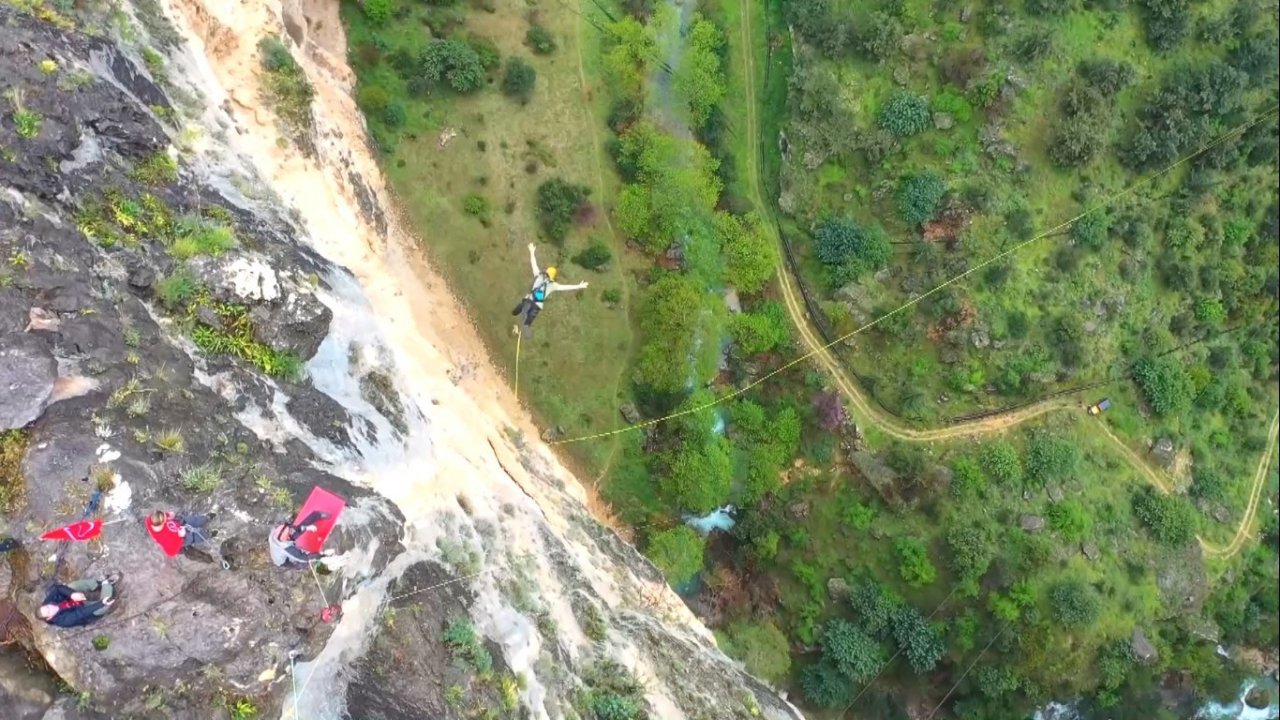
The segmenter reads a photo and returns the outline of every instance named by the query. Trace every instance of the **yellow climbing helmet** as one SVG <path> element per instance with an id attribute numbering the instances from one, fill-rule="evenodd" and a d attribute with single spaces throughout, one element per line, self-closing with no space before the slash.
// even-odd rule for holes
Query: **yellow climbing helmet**
<path id="1" fill-rule="evenodd" d="M 548 278 L 553 281 L 556 279 L 557 272 L 557 268 L 554 266 L 550 266 L 546 268 L 546 273 Z"/>

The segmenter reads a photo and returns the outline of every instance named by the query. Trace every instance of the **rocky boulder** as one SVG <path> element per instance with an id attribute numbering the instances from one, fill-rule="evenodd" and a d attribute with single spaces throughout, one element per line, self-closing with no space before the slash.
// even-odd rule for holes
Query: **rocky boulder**
<path id="1" fill-rule="evenodd" d="M 1144 631 L 1139 627 L 1135 627 L 1131 637 L 1131 651 L 1135 659 L 1144 664 L 1155 664 L 1158 660 L 1158 652 L 1145 635 Z"/>
<path id="2" fill-rule="evenodd" d="M 1045 520 L 1042 516 L 1025 514 L 1020 517 L 1019 525 L 1022 530 L 1031 533 L 1037 533 L 1042 531 L 1045 526 Z"/>
<path id="3" fill-rule="evenodd" d="M 57 363 L 46 341 L 36 336 L 23 333 L 9 333 L 0 336 L 0 430 L 23 427 L 37 418 L 43 411 L 52 393 L 57 376 Z"/>

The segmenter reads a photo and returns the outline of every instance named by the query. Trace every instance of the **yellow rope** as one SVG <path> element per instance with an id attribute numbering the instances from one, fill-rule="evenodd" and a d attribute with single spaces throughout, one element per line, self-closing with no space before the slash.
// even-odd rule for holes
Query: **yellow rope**
<path id="1" fill-rule="evenodd" d="M 521 342 L 523 333 L 517 325 L 516 333 L 517 337 L 514 378 L 514 385 L 513 394 L 515 395 L 518 403 L 519 387 L 519 369 Z"/>
<path id="2" fill-rule="evenodd" d="M 931 289 L 856 329 L 781 366 L 745 386 L 707 403 L 653 419 L 611 430 L 552 442 L 548 445 L 563 445 L 607 437 L 639 429 L 708 409 L 745 393 L 781 373 L 811 358 L 818 353 L 852 337 L 915 305 L 943 289 L 1047 236 L 1066 228 L 1085 217 L 1108 207 L 1123 197 L 1167 174 L 1193 159 L 1264 121 L 1280 110 L 1280 105 L 1249 122 L 1238 126 L 1207 144 L 1158 171 L 1110 195 L 1100 203 L 954 276 Z"/>

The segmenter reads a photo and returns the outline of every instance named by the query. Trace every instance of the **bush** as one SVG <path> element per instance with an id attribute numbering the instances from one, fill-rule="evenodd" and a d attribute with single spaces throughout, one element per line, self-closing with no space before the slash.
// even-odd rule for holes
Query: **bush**
<path id="1" fill-rule="evenodd" d="M 952 475 L 951 492 L 957 497 L 965 498 L 981 496 L 986 487 L 987 480 L 979 464 L 971 458 L 963 456 L 956 459 L 952 465 Z"/>
<path id="2" fill-rule="evenodd" d="M 1080 115 L 1065 118 L 1056 124 L 1049 141 L 1048 155 L 1057 167 L 1072 168 L 1084 166 L 1093 160 L 1104 146 L 1106 139 L 1105 127 L 1095 117 L 1087 115 Z"/>
<path id="3" fill-rule="evenodd" d="M 1071 228 L 1072 236 L 1076 243 L 1085 248 L 1096 251 L 1102 248 L 1107 238 L 1109 229 L 1109 220 L 1105 213 L 1098 211 L 1086 215 L 1078 220 Z"/>
<path id="4" fill-rule="evenodd" d="M 486 198 L 477 194 L 470 194 L 465 198 L 463 206 L 464 212 L 480 220 L 482 224 L 487 225 L 490 213 L 490 204 Z"/>
<path id="5" fill-rule="evenodd" d="M 1194 395 L 1194 386 L 1181 361 L 1171 355 L 1158 358 L 1145 357 L 1139 360 L 1134 366 L 1134 375 L 1147 401 L 1159 415 L 1171 415 L 1179 413 L 1188 408 Z"/>
<path id="6" fill-rule="evenodd" d="M 775 302 L 767 302 L 759 313 L 740 313 L 731 317 L 729 325 L 730 333 L 742 355 L 749 356 L 771 351 L 788 341 L 789 337 L 787 319 L 781 306 Z"/>
<path id="7" fill-rule="evenodd" d="M 959 124 L 972 120 L 973 110 L 967 99 L 962 95 L 950 89 L 946 89 L 933 98 L 932 107 L 933 111 L 950 114 Z"/>
<path id="8" fill-rule="evenodd" d="M 507 59 L 502 85 L 503 92 L 509 97 L 519 100 L 523 104 L 527 104 L 532 96 L 536 81 L 536 70 L 524 60 L 517 57 Z"/>
<path id="9" fill-rule="evenodd" d="M 650 538 L 646 553 L 673 586 L 682 584 L 693 578 L 702 569 L 704 545 L 702 538 L 691 528 L 682 525 L 675 528 L 657 533 Z"/>
<path id="10" fill-rule="evenodd" d="M 392 12 L 392 0 L 362 0 L 362 4 L 363 10 L 371 25 L 376 26 L 383 26 L 391 18 Z"/>
<path id="11" fill-rule="evenodd" d="M 476 53 L 481 65 L 486 71 L 497 67 L 501 58 L 500 51 L 493 41 L 485 37 L 469 34 L 464 37 L 466 44 Z"/>
<path id="12" fill-rule="evenodd" d="M 537 190 L 537 219 L 546 238 L 557 245 L 562 245 L 574 218 L 591 192 L 587 186 L 571 183 L 559 178 L 553 178 L 540 184 Z"/>
<path id="13" fill-rule="evenodd" d="M 845 282 L 850 282 L 868 272 L 879 270 L 887 265 L 892 255 L 892 248 L 883 230 L 877 224 L 864 228 L 844 218 L 830 218 L 820 222 L 814 232 L 814 251 L 819 261 L 825 264 L 842 267 L 841 279 Z"/>
<path id="14" fill-rule="evenodd" d="M 407 120 L 407 114 L 403 104 L 393 101 L 386 105 L 382 112 L 382 119 L 384 123 L 388 128 L 393 130 L 401 128 Z"/>
<path id="15" fill-rule="evenodd" d="M 985 574 L 994 555 L 994 549 L 987 535 L 980 528 L 957 526 L 949 529 L 946 536 L 947 545 L 950 552 L 951 565 L 962 582 L 976 581 Z"/>
<path id="16" fill-rule="evenodd" d="M 1190 495 L 1208 500 L 1221 502 L 1226 499 L 1228 485 L 1221 474 L 1210 468 L 1200 467 L 1198 464 L 1193 473 L 1193 480 L 1190 490 Z"/>
<path id="17" fill-rule="evenodd" d="M 589 270 L 599 270 L 607 265 L 612 260 L 612 253 L 606 245 L 600 242 L 595 242 L 582 251 L 576 254 L 571 261 Z"/>
<path id="18" fill-rule="evenodd" d="M 1160 543 L 1172 547 L 1179 547 L 1188 543 L 1194 535 L 1195 521 L 1195 510 L 1185 499 L 1161 494 L 1149 487 L 1144 487 L 1134 494 L 1133 501 L 1134 513 Z"/>
<path id="19" fill-rule="evenodd" d="M 1194 313 L 1196 320 L 1213 329 L 1220 329 L 1226 318 L 1226 311 L 1221 301 L 1214 298 L 1201 298 L 1195 304 Z"/>
<path id="20" fill-rule="evenodd" d="M 847 704 L 852 695 L 851 682 L 830 663 L 821 661 L 804 669 L 800 678 L 800 686 L 803 693 L 810 703 L 822 708 L 837 709 Z"/>
<path id="21" fill-rule="evenodd" d="M 294 133 L 309 131 L 312 126 L 311 104 L 314 98 L 314 89 L 302 69 L 292 57 L 288 50 L 278 38 L 268 36 L 262 39 L 258 46 L 262 56 L 261 62 L 266 72 L 264 91 L 269 104 Z"/>
<path id="22" fill-rule="evenodd" d="M 929 560 L 927 547 L 922 541 L 912 538 L 901 538 L 893 544 L 899 560 L 899 570 L 903 579 L 912 587 L 922 587 L 936 581 L 936 569 Z"/>
<path id="23" fill-rule="evenodd" d="M 390 95 L 387 89 L 380 85 L 364 85 L 357 91 L 357 104 L 369 117 L 378 117 L 382 115 L 390 102 Z"/>
<path id="24" fill-rule="evenodd" d="M 880 111 L 877 122 L 880 128 L 900 137 L 908 137 L 925 131 L 931 123 L 928 101 L 919 96 L 905 92 L 899 92 L 890 98 Z"/>
<path id="25" fill-rule="evenodd" d="M 1065 15 L 1072 7 L 1070 0 L 1025 0 L 1025 6 L 1027 14 L 1033 16 L 1042 17 L 1046 16 L 1053 17 L 1059 17 Z"/>
<path id="26" fill-rule="evenodd" d="M 1051 437 L 1043 433 L 1037 433 L 1028 444 L 1025 463 L 1026 478 L 1040 486 L 1050 481 L 1061 481 L 1069 479 L 1075 472 L 1079 455 L 1075 444 L 1068 440 Z"/>
<path id="27" fill-rule="evenodd" d="M 1061 624 L 1069 628 L 1085 627 L 1096 621 L 1101 604 L 1096 592 L 1093 588 L 1078 580 L 1070 580 L 1057 583 L 1050 590 L 1049 597 L 1055 616 Z"/>
<path id="28" fill-rule="evenodd" d="M 732 466 L 726 441 L 722 438 L 717 438 L 702 446 L 687 445 L 675 453 L 668 466 L 666 474 L 659 480 L 659 488 L 663 499 L 679 508 L 699 514 L 707 513 L 723 503 L 728 497 L 732 483 Z"/>
<path id="29" fill-rule="evenodd" d="M 1064 540 L 1071 541 L 1079 540 L 1085 536 L 1091 525 L 1091 517 L 1085 509 L 1079 502 L 1072 500 L 1067 500 L 1053 504 L 1049 507 L 1046 513 L 1050 527 L 1061 535 Z"/>
<path id="30" fill-rule="evenodd" d="M 888 57 L 898 49 L 903 33 L 902 27 L 896 18 L 886 13 L 877 11 L 869 14 L 856 24 L 854 44 L 859 54 L 868 60 L 879 61 Z"/>
<path id="31" fill-rule="evenodd" d="M 1012 485 L 1021 481 L 1023 474 L 1023 468 L 1017 452 L 1007 441 L 994 441 L 986 450 L 983 455 L 983 466 L 988 475 L 1003 485 Z"/>
<path id="32" fill-rule="evenodd" d="M 923 225 L 934 217 L 946 192 L 946 187 L 942 178 L 935 173 L 925 172 L 903 178 L 899 185 L 897 196 L 899 213 L 904 221 L 913 226 Z"/>
<path id="33" fill-rule="evenodd" d="M 1111 98 L 1136 80 L 1136 73 L 1132 65 L 1127 62 L 1108 59 L 1084 60 L 1077 65 L 1077 74 L 1091 87 L 1098 91 L 1103 97 Z"/>
<path id="34" fill-rule="evenodd" d="M 555 51 L 557 45 L 551 33 L 544 27 L 538 24 L 533 24 L 528 28 L 525 38 L 525 44 L 534 53 L 540 55 L 546 55 Z"/>

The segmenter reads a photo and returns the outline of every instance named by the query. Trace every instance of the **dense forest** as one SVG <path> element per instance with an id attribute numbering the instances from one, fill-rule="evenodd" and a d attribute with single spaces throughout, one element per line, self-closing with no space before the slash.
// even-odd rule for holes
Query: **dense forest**
<path id="1" fill-rule="evenodd" d="M 594 475 L 611 514 L 749 670 L 786 690 L 814 716 L 1016 718 L 1049 701 L 1075 701 L 1086 718 L 1182 717 L 1203 698 L 1229 696 L 1279 642 L 1275 466 L 1280 222 L 1277 217 L 1277 9 L 1274 2 L 1161 0 L 872 1 L 805 0 L 599 3 L 495 5 L 369 0 L 346 11 L 360 104 L 408 215 L 486 326 L 511 303 L 491 296 L 495 277 L 524 292 L 523 236 L 550 245 L 567 272 L 590 276 L 601 292 L 547 303 L 548 324 L 522 365 L 530 404 L 556 441 L 613 429 L 624 417 L 636 430 L 563 446 Z M 686 521 L 733 504 L 735 527 L 703 536 Z M 810 320 L 843 366 L 837 372 L 811 361 Z M 441 150 L 460 131 L 470 154 L 453 161 Z M 489 339 L 511 363 L 503 317 Z M 1098 417 L 1083 410 L 1105 395 L 1112 406 Z M 792 306 L 791 282 L 814 312 Z"/>

